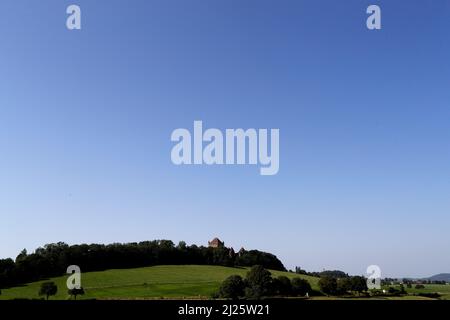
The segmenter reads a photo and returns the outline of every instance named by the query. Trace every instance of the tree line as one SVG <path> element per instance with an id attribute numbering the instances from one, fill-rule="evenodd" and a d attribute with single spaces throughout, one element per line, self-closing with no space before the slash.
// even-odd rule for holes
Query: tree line
<path id="1" fill-rule="evenodd" d="M 239 299 L 259 299 L 265 297 L 281 296 L 285 297 L 290 296 L 308 296 L 312 293 L 314 293 L 308 281 L 299 277 L 291 279 L 285 276 L 272 277 L 272 274 L 261 265 L 254 265 L 248 272 L 245 278 L 243 278 L 239 275 L 234 275 L 230 276 L 223 281 L 217 293 L 212 298 Z"/>
<path id="2" fill-rule="evenodd" d="M 259 299 L 265 297 L 272 297 L 276 296 L 285 297 L 307 297 L 319 295 L 341 296 L 348 295 L 360 295 L 368 292 L 367 279 L 361 276 L 350 276 L 339 271 L 326 271 L 322 273 L 318 282 L 320 291 L 313 290 L 309 282 L 305 279 L 298 277 L 291 279 L 285 276 L 272 277 L 272 274 L 261 265 L 257 265 L 252 267 L 244 279 L 238 275 L 232 275 L 223 281 L 218 291 L 213 297 L 215 298 L 238 299 Z"/>
<path id="3" fill-rule="evenodd" d="M 350 277 L 348 274 L 343 271 L 337 270 L 326 270 L 319 272 L 308 272 L 297 266 L 296 268 L 295 266 L 295 273 L 303 275 L 306 275 L 316 277 L 325 277 L 342 278 L 346 278 Z"/>
<path id="4" fill-rule="evenodd" d="M 214 248 L 192 245 L 188 246 L 182 240 L 177 246 L 171 240 L 156 240 L 136 243 L 116 243 L 107 245 L 99 244 L 93 244 L 69 245 L 63 242 L 48 244 L 35 250 L 35 253 L 28 254 L 25 249 L 14 259 L 0 259 L 0 288 L 10 287 L 51 277 L 65 275 L 68 265 L 78 265 L 83 272 L 98 271 L 110 269 L 119 269 L 143 267 L 157 265 L 182 265 L 187 264 L 231 266 L 246 266 L 261 265 L 269 269 L 285 271 L 285 267 L 275 255 L 257 250 L 241 250 L 237 253 L 228 248 Z"/>

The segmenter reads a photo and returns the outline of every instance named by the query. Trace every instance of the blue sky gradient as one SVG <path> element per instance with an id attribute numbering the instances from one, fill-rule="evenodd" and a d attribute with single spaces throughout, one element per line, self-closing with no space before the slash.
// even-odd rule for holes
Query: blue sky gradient
<path id="1" fill-rule="evenodd" d="M 86 243 L 129 242 L 163 238 L 204 245 L 217 235 L 229 246 L 261 249 L 276 254 L 290 269 L 297 265 L 308 270 L 341 269 L 353 274 L 364 274 L 368 265 L 379 265 L 384 276 L 425 276 L 450 271 L 450 147 L 450 61 L 450 2 L 445 0 L 415 1 L 162 0 L 41 1 L 3 0 L 0 9 L 0 257 L 15 257 L 23 247 L 30 251 L 49 242 Z M 193 120 L 202 120 L 206 128 L 280 128 L 280 172 L 275 177 L 260 176 L 258 166 L 174 166 L 170 159 L 170 133 L 178 127 L 192 130 Z M 75 3 L 82 8 L 82 31 L 68 31 L 65 26 L 67 5 Z M 366 27 L 366 7 L 372 3 L 382 6 L 382 31 L 369 31 Z"/>

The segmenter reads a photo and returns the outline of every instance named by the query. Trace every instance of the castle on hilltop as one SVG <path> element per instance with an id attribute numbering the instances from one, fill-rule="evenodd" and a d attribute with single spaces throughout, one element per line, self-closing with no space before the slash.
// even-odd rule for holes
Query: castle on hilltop
<path id="1" fill-rule="evenodd" d="M 215 248 L 221 248 L 225 247 L 225 243 L 221 241 L 221 240 L 216 237 L 216 238 L 212 239 L 214 240 L 208 241 L 208 247 Z"/>
<path id="2" fill-rule="evenodd" d="M 216 236 L 213 240 L 209 241 L 208 242 L 208 247 L 211 248 L 223 248 L 227 250 L 228 250 L 228 255 L 232 258 L 233 258 L 237 255 L 236 254 L 233 248 L 227 248 L 225 247 L 225 243 L 218 238 Z M 237 254 L 239 257 L 245 253 L 247 251 L 242 247 Z"/>

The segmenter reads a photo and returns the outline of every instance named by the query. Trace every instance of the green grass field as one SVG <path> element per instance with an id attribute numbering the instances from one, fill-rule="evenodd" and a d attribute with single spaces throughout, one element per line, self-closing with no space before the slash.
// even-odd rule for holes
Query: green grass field
<path id="1" fill-rule="evenodd" d="M 194 265 L 177 266 L 160 266 L 132 269 L 122 269 L 82 273 L 82 285 L 85 289 L 86 294 L 78 299 L 177 299 L 208 299 L 219 288 L 220 284 L 226 277 L 236 274 L 243 276 L 248 272 L 248 268 L 232 268 L 216 266 Z M 24 286 L 1 290 L 0 300 L 13 299 L 40 299 L 38 293 L 41 283 L 45 281 L 54 281 L 58 287 L 58 294 L 50 299 L 64 300 L 69 298 L 66 287 L 67 276 L 62 276 L 28 284 Z M 374 297 L 369 299 L 410 300 L 429 300 L 429 298 L 414 295 L 420 293 L 439 293 L 442 299 L 450 299 L 450 285 L 425 285 L 425 289 L 406 288 L 408 295 L 400 297 Z M 273 276 L 285 275 L 289 278 L 300 277 L 309 281 L 313 289 L 318 290 L 318 282 L 319 278 L 280 271 L 271 271 Z M 324 297 L 316 297 L 312 299 L 337 299 L 341 300 L 349 298 Z"/>
<path id="2" fill-rule="evenodd" d="M 405 290 L 406 290 L 408 294 L 409 295 L 403 298 L 418 299 L 429 299 L 429 298 L 417 296 L 417 294 L 422 293 L 437 293 L 441 295 L 440 299 L 446 300 L 450 300 L 450 284 L 444 285 L 430 284 L 426 284 L 424 289 L 415 289 L 415 285 L 412 286 L 412 288 L 407 288 L 405 285 Z M 392 286 L 398 289 L 401 287 L 399 286 Z"/>
<path id="3" fill-rule="evenodd" d="M 82 275 L 82 285 L 87 293 L 79 299 L 140 299 L 163 298 L 208 298 L 219 288 L 220 284 L 226 277 L 236 274 L 243 276 L 248 272 L 248 268 L 232 268 L 216 266 L 183 265 L 185 266 L 157 266 L 144 268 L 112 270 L 84 273 Z M 37 299 L 40 286 L 43 281 L 39 281 L 19 287 L 3 289 L 0 299 L 14 299 L 18 298 Z M 44 281 L 54 281 L 58 287 L 58 294 L 50 299 L 68 299 L 66 284 L 67 276 L 63 276 L 49 279 Z M 273 276 L 285 275 L 290 278 L 300 277 L 308 280 L 314 289 L 318 289 L 318 278 L 279 271 L 271 271 Z"/>

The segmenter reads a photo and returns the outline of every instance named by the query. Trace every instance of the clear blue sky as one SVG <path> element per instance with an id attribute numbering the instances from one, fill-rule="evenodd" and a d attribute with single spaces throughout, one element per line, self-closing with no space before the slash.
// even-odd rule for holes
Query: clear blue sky
<path id="1" fill-rule="evenodd" d="M 298 265 L 308 270 L 341 269 L 353 274 L 363 274 L 369 264 L 378 264 L 385 276 L 424 276 L 450 271 L 450 124 L 450 2 L 446 0 L 420 1 L 328 1 L 204 0 L 116 1 L 54 0 L 36 1 L 2 0 L 0 15 L 0 257 L 15 257 L 23 247 L 31 251 L 48 242 L 87 243 L 128 242 L 163 238 L 206 245 L 208 240 L 218 235 L 228 246 L 255 248 L 275 253 L 289 268 Z M 260 176 L 257 166 L 175 166 L 170 162 L 171 132 L 177 128 L 192 128 L 193 120 L 203 120 L 205 127 L 230 128 L 280 128 L 280 174 L 269 177 Z M 67 31 L 65 8 L 72 3 L 82 6 L 82 31 Z M 370 32 L 365 25 L 367 5 L 381 5 L 383 30 Z"/>

